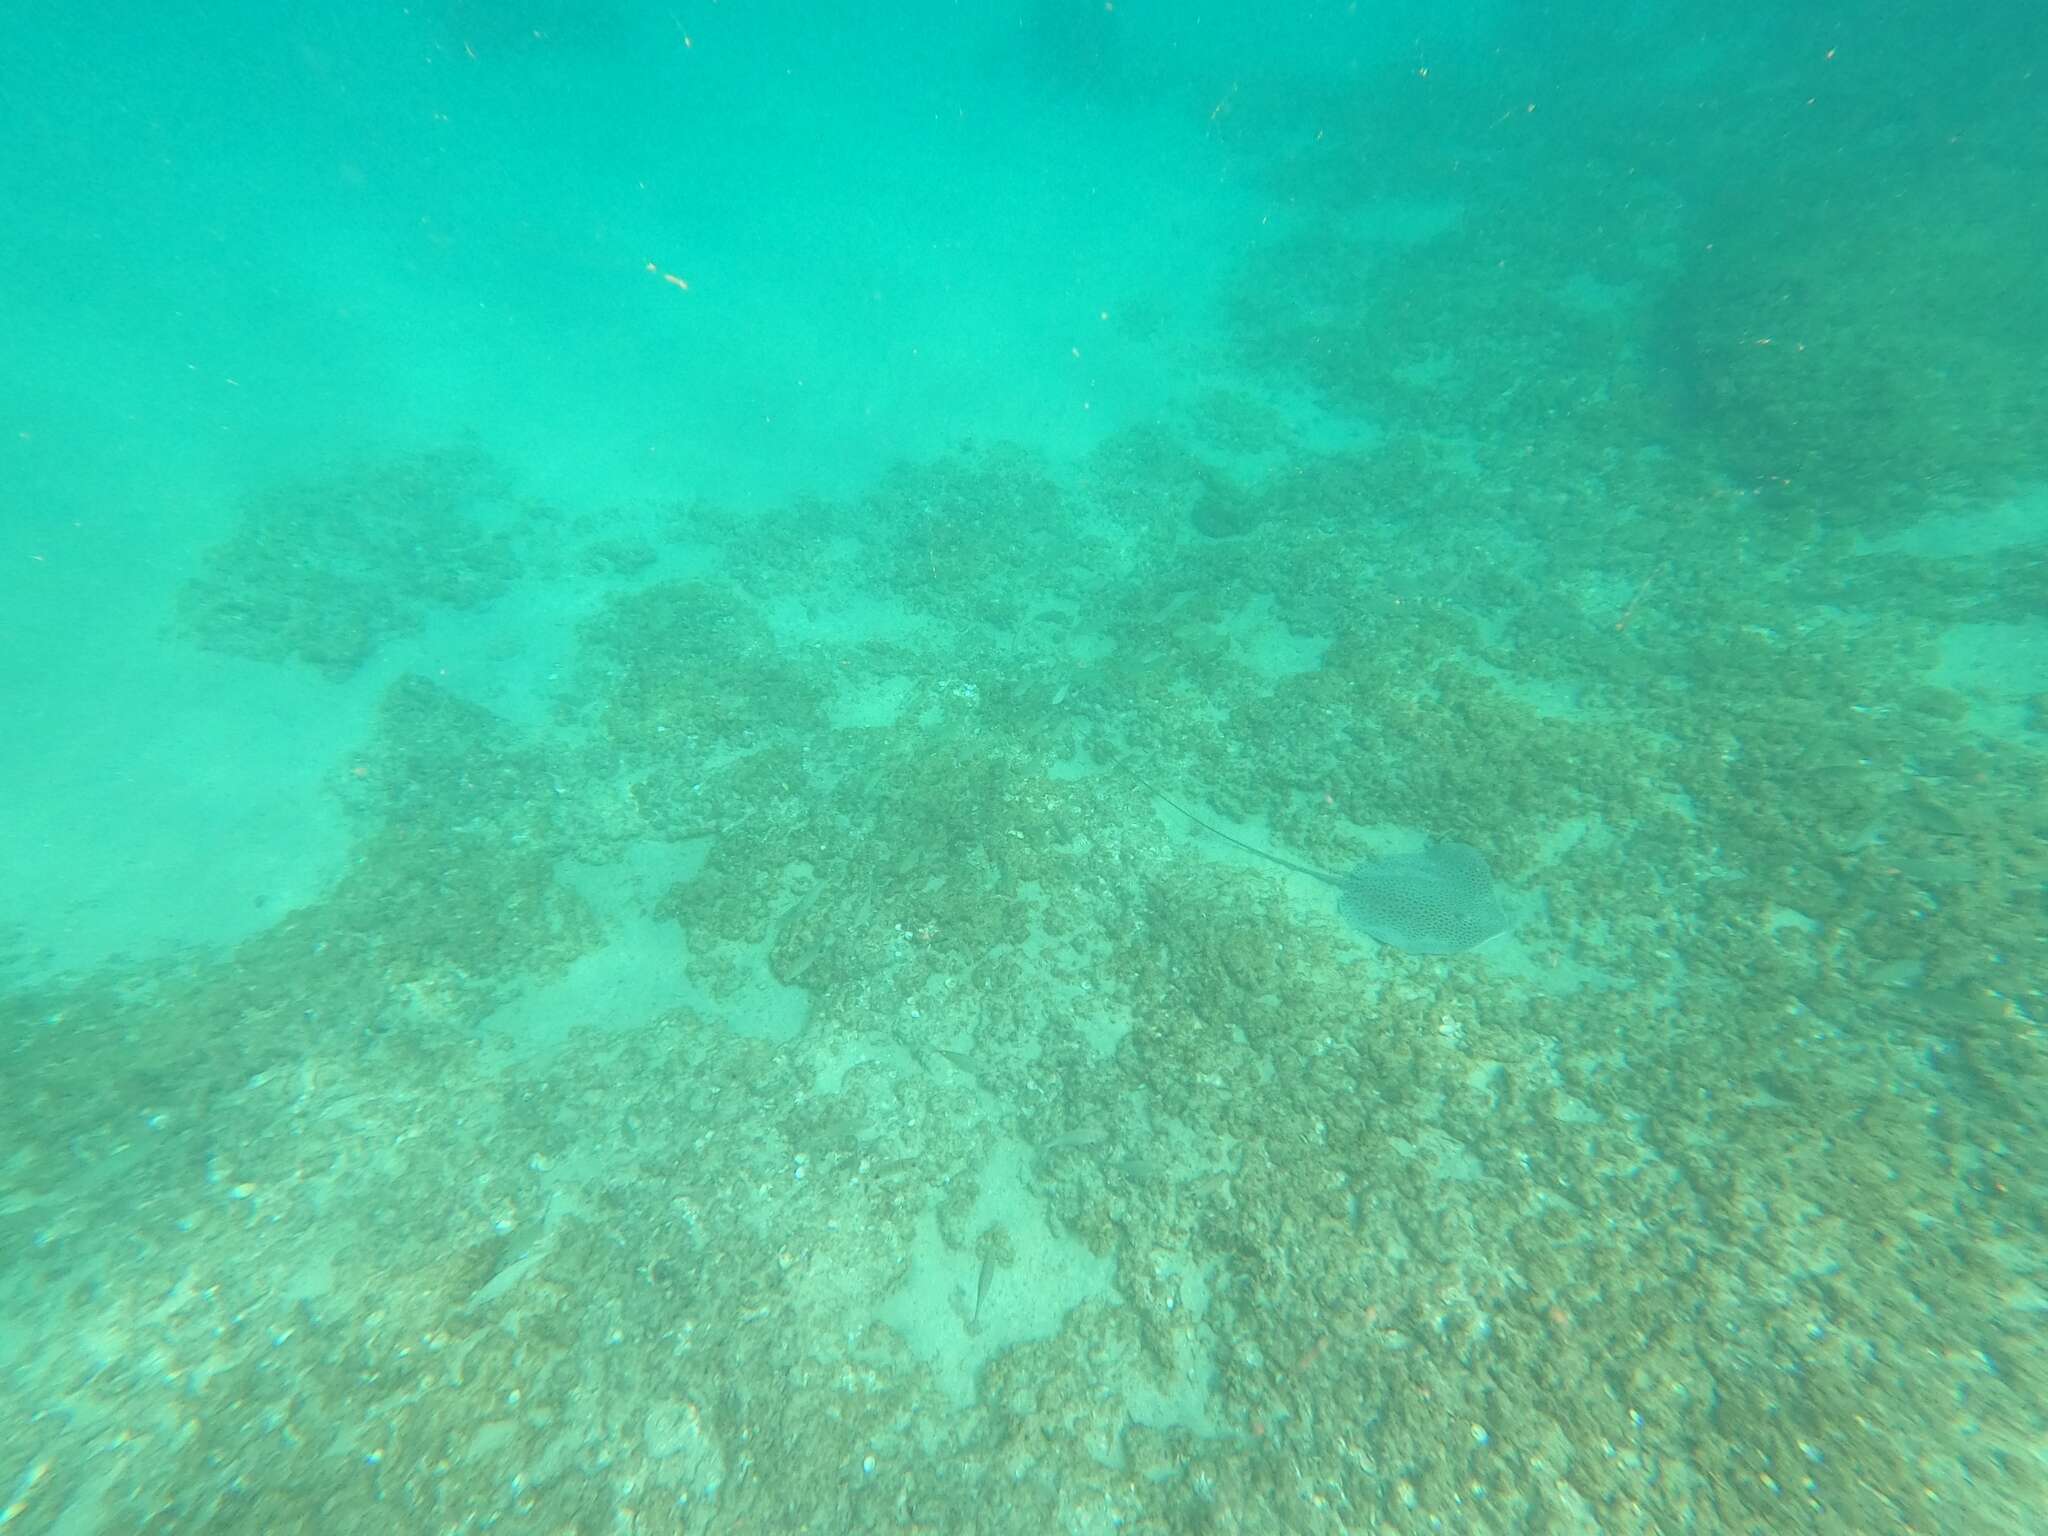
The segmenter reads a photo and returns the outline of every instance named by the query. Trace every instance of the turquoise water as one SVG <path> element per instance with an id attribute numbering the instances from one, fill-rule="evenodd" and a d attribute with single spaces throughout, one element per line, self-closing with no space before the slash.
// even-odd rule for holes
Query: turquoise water
<path id="1" fill-rule="evenodd" d="M 28 1532 L 2024 1532 L 2048 1509 L 2048 1237 L 2044 1232 L 2048 823 L 2048 104 L 2031 8 L 1609 6 L 1006 4 L 485 3 L 84 9 L 33 0 L 0 28 L 0 1061 L 0 1529 Z"/>

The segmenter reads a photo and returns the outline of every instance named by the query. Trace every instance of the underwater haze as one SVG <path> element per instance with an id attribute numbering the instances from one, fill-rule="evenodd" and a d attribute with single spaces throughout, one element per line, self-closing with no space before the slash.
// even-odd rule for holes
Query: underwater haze
<path id="1" fill-rule="evenodd" d="M 23 0 L 0 35 L 0 1533 L 616 1535 L 2027 1533 L 2048 1521 L 2048 17 L 2030 5 L 1041 0 L 369 0 L 94 7 Z"/>

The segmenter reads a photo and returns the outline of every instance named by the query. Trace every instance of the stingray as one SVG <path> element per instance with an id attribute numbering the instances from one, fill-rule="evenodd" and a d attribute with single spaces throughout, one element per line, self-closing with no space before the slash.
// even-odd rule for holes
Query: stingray
<path id="1" fill-rule="evenodd" d="M 1435 843 L 1416 853 L 1382 860 L 1366 860 L 1342 876 L 1277 855 L 1204 822 L 1148 783 L 1144 786 L 1171 808 L 1211 834 L 1278 865 L 1329 884 L 1339 891 L 1339 909 L 1351 927 L 1390 947 L 1419 954 L 1451 954 L 1468 950 L 1509 928 L 1508 917 L 1495 896 L 1490 868 L 1478 850 L 1458 842 Z"/>

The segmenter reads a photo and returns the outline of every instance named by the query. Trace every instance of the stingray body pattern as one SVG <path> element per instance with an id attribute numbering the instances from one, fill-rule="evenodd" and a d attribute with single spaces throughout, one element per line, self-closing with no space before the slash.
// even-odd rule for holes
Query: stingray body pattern
<path id="1" fill-rule="evenodd" d="M 1450 954 L 1464 952 L 1507 930 L 1510 920 L 1496 896 L 1489 866 L 1480 851 L 1457 842 L 1436 843 L 1416 853 L 1382 860 L 1367 860 L 1340 875 L 1275 854 L 1210 825 L 1145 781 L 1139 780 L 1152 795 L 1206 831 L 1264 859 L 1338 888 L 1340 912 L 1354 929 L 1390 947 L 1417 954 Z"/>

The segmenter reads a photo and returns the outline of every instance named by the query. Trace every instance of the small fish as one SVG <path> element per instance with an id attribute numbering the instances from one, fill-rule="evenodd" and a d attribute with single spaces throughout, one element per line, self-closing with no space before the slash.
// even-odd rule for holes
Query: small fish
<path id="1" fill-rule="evenodd" d="M 1095 1145 L 1107 1139 L 1109 1133 L 1106 1127 L 1098 1125 L 1081 1128 L 1055 1137 L 1043 1144 L 1039 1150 L 1044 1154 L 1049 1155 L 1070 1149 Z"/>
<path id="2" fill-rule="evenodd" d="M 978 1327 L 983 1303 L 990 1289 L 997 1265 L 995 1252 L 991 1251 L 984 1258 L 978 1278 L 972 1324 Z"/>
<path id="3" fill-rule="evenodd" d="M 948 1061 L 958 1069 L 971 1075 L 978 1075 L 979 1067 L 972 1057 L 965 1053 L 941 1047 L 932 1046 L 931 1050 Z"/>

